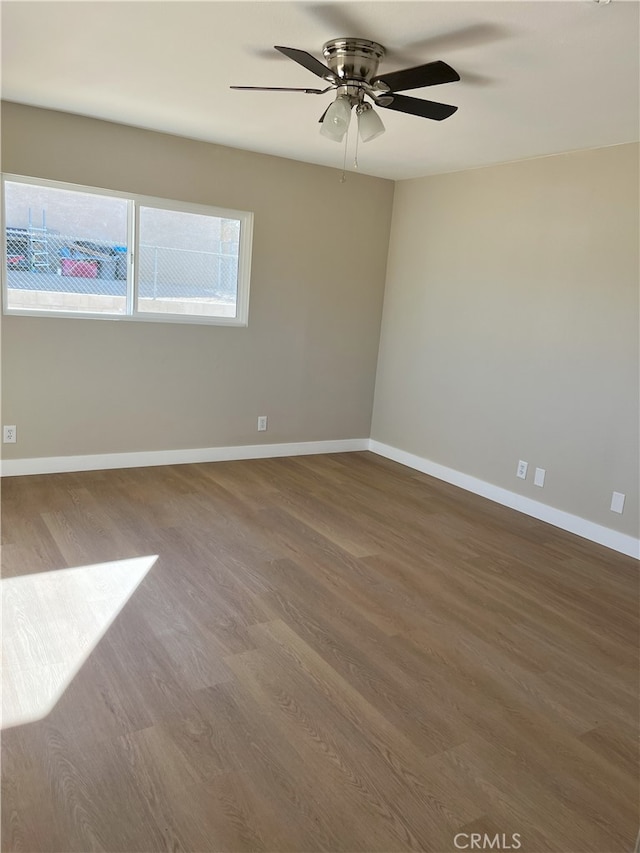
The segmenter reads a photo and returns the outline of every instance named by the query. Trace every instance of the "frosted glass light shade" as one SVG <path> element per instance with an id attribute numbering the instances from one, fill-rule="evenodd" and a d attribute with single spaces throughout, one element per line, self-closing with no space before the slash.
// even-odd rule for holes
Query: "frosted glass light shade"
<path id="1" fill-rule="evenodd" d="M 342 141 L 348 129 L 351 116 L 351 102 L 349 98 L 344 96 L 338 96 L 328 109 L 325 115 L 320 128 L 320 134 L 334 141 L 338 142 Z"/>
<path id="2" fill-rule="evenodd" d="M 385 132 L 384 124 L 378 115 L 371 106 L 366 104 L 358 110 L 358 128 L 360 137 L 363 143 L 373 140 Z"/>

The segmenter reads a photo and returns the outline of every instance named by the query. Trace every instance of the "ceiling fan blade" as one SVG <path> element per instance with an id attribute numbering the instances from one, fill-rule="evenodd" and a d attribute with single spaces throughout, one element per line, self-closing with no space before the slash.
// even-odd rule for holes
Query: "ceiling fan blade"
<path id="1" fill-rule="evenodd" d="M 314 74 L 333 83 L 337 79 L 330 69 L 310 54 L 302 50 L 281 46 L 274 46 L 276 50 L 298 63 Z"/>
<path id="2" fill-rule="evenodd" d="M 457 111 L 458 107 L 401 95 L 395 94 L 389 96 L 385 96 L 384 101 L 392 96 L 392 102 L 384 104 L 380 103 L 376 105 L 380 107 L 439 121 L 447 118 Z"/>
<path id="3" fill-rule="evenodd" d="M 424 55 L 429 53 L 433 54 L 475 47 L 482 47 L 502 39 L 515 35 L 515 31 L 499 25 L 490 23 L 479 23 L 468 25 L 413 41 L 404 45 L 404 49 Z"/>
<path id="4" fill-rule="evenodd" d="M 445 62 L 435 61 L 426 64 L 394 72 L 379 75 L 371 80 L 372 86 L 378 82 L 388 86 L 389 90 L 393 92 L 442 84 L 460 80 L 459 74 Z"/>
<path id="5" fill-rule="evenodd" d="M 230 86 L 229 88 L 236 90 L 259 91 L 275 91 L 300 92 L 314 94 L 323 94 L 330 89 L 319 90 L 321 89 L 305 88 L 277 87 L 245 86 Z"/>

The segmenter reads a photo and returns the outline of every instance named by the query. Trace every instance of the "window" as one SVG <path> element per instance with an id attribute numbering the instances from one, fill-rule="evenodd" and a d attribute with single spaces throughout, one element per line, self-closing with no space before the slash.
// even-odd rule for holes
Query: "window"
<path id="1" fill-rule="evenodd" d="M 10 176 L 4 179 L 4 208 L 5 240 L 3 290 L 4 311 L 8 314 L 96 317 L 179 322 L 196 322 L 235 325 L 247 325 L 252 223 L 252 213 L 215 208 Z"/>

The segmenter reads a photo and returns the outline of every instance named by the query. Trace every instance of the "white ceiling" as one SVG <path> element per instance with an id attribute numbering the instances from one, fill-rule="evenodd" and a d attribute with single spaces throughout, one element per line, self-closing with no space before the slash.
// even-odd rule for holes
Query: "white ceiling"
<path id="1" fill-rule="evenodd" d="M 442 59 L 459 71 L 462 81 L 406 93 L 460 106 L 452 118 L 438 122 L 380 109 L 387 133 L 359 148 L 359 170 L 370 175 L 401 179 L 637 140 L 639 136 L 639 4 L 634 0 L 565 0 L 499 2 L 442 0 L 321 3 L 190 0 L 167 2 L 36 2 L 6 0 L 2 4 L 2 95 L 7 100 L 72 112 L 313 163 L 342 167 L 343 146 L 319 136 L 318 119 L 333 96 L 231 91 L 229 85 L 322 87 L 324 82 L 273 49 L 275 44 L 303 49 L 322 59 L 322 43 L 337 36 L 356 36 L 381 42 L 389 51 L 378 72 Z M 347 166 L 353 168 L 353 132 Z"/>

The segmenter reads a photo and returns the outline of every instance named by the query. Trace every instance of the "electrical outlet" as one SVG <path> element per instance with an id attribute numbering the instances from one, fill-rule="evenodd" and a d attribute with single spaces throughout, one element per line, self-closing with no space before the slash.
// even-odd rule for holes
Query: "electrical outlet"
<path id="1" fill-rule="evenodd" d="M 16 443 L 17 439 L 17 433 L 15 425 L 3 425 L 3 443 Z"/>
<path id="2" fill-rule="evenodd" d="M 535 469 L 534 480 L 534 485 L 539 487 L 543 487 L 546 473 L 545 469 L 539 468 L 538 467 Z"/>
<path id="3" fill-rule="evenodd" d="M 257 427 L 258 431 L 267 431 L 268 425 L 268 421 L 267 416 L 259 416 L 257 420 Z"/>
<path id="4" fill-rule="evenodd" d="M 621 514 L 623 513 L 625 498 L 625 494 L 623 493 L 613 492 L 612 495 L 611 505 L 610 507 L 611 511 Z"/>
<path id="5" fill-rule="evenodd" d="M 520 460 L 518 463 L 517 472 L 517 477 L 522 479 L 526 479 L 528 468 L 528 462 Z"/>

